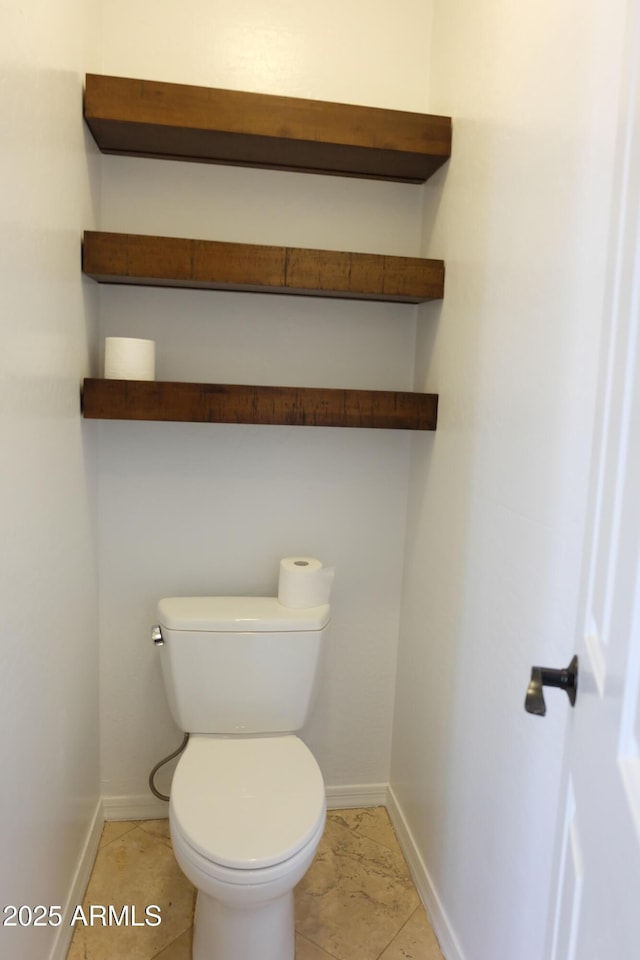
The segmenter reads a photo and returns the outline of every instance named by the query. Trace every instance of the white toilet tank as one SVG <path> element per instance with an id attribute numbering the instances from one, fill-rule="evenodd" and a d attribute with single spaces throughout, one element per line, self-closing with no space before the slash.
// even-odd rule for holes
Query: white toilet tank
<path id="1" fill-rule="evenodd" d="M 319 662 L 330 618 L 330 605 L 301 609 L 287 608 L 271 597 L 184 597 L 162 599 L 157 608 L 163 644 L 160 648 L 162 670 L 170 708 L 175 721 L 183 731 L 191 733 L 249 734 L 294 732 L 303 726 L 312 704 Z"/>

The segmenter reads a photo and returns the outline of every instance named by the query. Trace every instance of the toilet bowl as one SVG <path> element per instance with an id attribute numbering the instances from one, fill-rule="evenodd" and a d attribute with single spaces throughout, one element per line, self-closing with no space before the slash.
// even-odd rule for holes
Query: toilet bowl
<path id="1" fill-rule="evenodd" d="M 293 889 L 309 868 L 323 832 L 326 810 L 324 783 L 317 762 L 304 743 L 295 735 L 232 737 L 193 734 L 173 777 L 170 804 L 170 832 L 177 863 L 198 891 L 192 960 L 294 960 Z"/>

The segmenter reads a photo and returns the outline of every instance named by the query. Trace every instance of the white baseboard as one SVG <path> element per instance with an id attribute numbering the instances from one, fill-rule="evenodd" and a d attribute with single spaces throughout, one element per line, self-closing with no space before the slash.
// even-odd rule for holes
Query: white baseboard
<path id="1" fill-rule="evenodd" d="M 103 797 L 104 820 L 108 821 L 131 820 L 166 819 L 169 814 L 169 803 L 156 798 L 149 792 L 142 795 L 109 796 Z"/>
<path id="2" fill-rule="evenodd" d="M 141 795 L 107 796 L 103 798 L 104 819 L 108 821 L 131 820 L 164 819 L 168 817 L 169 806 L 167 802 L 157 799 L 151 793 Z M 329 809 L 342 809 L 358 807 L 367 807 L 385 805 L 387 793 L 387 783 L 330 786 L 326 787 L 327 805 Z"/>
<path id="3" fill-rule="evenodd" d="M 390 819 L 397 835 L 400 846 L 406 859 L 416 887 L 439 943 L 443 956 L 448 960 L 464 960 L 464 956 L 448 916 L 438 895 L 392 787 L 388 784 L 386 804 Z"/>
<path id="4" fill-rule="evenodd" d="M 85 841 L 63 910 L 63 921 L 57 929 L 57 933 L 48 960 L 65 960 L 69 949 L 74 930 L 70 922 L 76 905 L 81 904 L 83 900 L 96 857 L 104 824 L 102 800 L 98 800 L 91 822 L 88 829 Z"/>
<path id="5" fill-rule="evenodd" d="M 387 783 L 375 783 L 371 784 L 346 785 L 342 786 L 326 786 L 327 809 L 344 809 L 348 808 L 382 806 L 386 805 L 387 789 Z"/>

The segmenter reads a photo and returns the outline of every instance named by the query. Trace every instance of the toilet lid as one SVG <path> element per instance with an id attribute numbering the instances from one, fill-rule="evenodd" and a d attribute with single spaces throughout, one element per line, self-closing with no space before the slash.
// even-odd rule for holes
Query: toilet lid
<path id="1" fill-rule="evenodd" d="M 320 825 L 325 813 L 325 793 L 323 779 L 316 760 L 303 742 L 295 735 L 276 737 L 242 738 L 192 737 L 175 771 L 171 788 L 172 812 L 177 826 L 186 842 L 204 857 L 218 864 L 239 869 L 254 869 L 282 862 L 304 847 Z"/>

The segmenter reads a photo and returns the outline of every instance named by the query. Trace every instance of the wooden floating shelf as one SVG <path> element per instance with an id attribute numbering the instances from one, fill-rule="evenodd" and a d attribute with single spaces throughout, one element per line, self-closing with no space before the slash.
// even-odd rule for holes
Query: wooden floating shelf
<path id="1" fill-rule="evenodd" d="M 83 388 L 83 417 L 94 419 L 200 422 L 419 430 L 436 430 L 438 395 L 405 392 L 265 386 L 228 385 L 171 382 L 86 379 Z"/>
<path id="2" fill-rule="evenodd" d="M 437 260 L 247 244 L 87 231 L 84 235 L 82 268 L 84 273 L 101 283 L 183 287 L 413 303 L 442 298 L 444 290 L 444 262 Z"/>
<path id="3" fill-rule="evenodd" d="M 195 86 L 90 74 L 86 75 L 84 117 L 102 153 L 109 153 L 280 169 L 313 173 L 410 182 L 424 182 L 449 158 L 451 151 L 451 118 L 441 116 Z"/>

